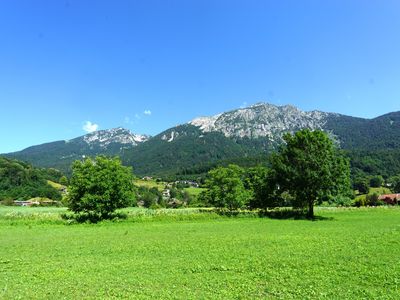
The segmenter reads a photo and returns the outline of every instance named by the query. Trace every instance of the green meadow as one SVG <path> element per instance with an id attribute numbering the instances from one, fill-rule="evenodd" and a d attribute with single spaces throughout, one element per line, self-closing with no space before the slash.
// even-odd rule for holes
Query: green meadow
<path id="1" fill-rule="evenodd" d="M 317 221 L 250 217 L 224 217 L 194 209 L 153 211 L 141 209 L 126 210 L 129 216 L 126 220 L 114 222 L 107 221 L 96 224 L 68 224 L 59 217 L 62 208 L 16 208 L 0 207 L 0 299 L 191 299 L 400 299 L 400 208 L 316 208 Z"/>

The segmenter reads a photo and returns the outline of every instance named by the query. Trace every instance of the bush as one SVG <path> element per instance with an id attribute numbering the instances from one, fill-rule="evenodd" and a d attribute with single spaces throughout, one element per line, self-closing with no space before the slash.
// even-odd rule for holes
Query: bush
<path id="1" fill-rule="evenodd" d="M 333 199 L 333 203 L 337 206 L 349 207 L 352 206 L 353 202 L 351 198 L 344 196 L 341 195 L 334 198 Z"/>
<path id="2" fill-rule="evenodd" d="M 126 213 L 120 212 L 113 212 L 105 214 L 102 214 L 98 212 L 90 211 L 89 212 L 67 213 L 65 213 L 61 214 L 61 218 L 65 220 L 70 221 L 70 223 L 72 223 L 71 221 L 75 221 L 79 223 L 96 223 L 103 220 L 111 220 L 126 219 L 128 215 Z"/>
<path id="3" fill-rule="evenodd" d="M 361 197 L 357 199 L 354 202 L 354 206 L 359 207 L 367 206 L 367 202 L 366 197 Z"/>

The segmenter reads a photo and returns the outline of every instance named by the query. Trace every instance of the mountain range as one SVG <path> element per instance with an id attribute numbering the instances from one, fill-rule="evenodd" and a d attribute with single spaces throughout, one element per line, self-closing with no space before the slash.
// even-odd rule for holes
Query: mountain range
<path id="1" fill-rule="evenodd" d="M 72 161 L 100 154 L 120 156 L 124 164 L 133 166 L 136 174 L 145 175 L 190 175 L 203 173 L 213 166 L 226 162 L 237 162 L 243 164 L 254 164 L 265 160 L 267 154 L 281 144 L 283 134 L 305 128 L 313 130 L 319 129 L 327 132 L 339 147 L 347 152 L 352 159 L 352 165 L 358 167 L 357 171 L 370 173 L 387 171 L 387 177 L 400 170 L 400 112 L 394 112 L 372 119 L 366 119 L 318 111 L 305 112 L 291 105 L 279 106 L 266 103 L 259 103 L 254 105 L 207 117 L 199 117 L 187 123 L 168 129 L 153 137 L 135 134 L 126 129 L 120 128 L 98 131 L 67 141 L 58 141 L 30 147 L 18 152 L 4 154 L 6 156 L 30 162 L 41 167 L 53 167 L 68 173 Z M 389 167 L 382 167 L 376 160 L 385 160 Z"/>

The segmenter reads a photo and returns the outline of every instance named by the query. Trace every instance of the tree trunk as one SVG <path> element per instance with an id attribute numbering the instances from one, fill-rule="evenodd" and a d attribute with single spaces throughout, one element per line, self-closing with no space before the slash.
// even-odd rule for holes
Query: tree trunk
<path id="1" fill-rule="evenodd" d="M 313 219 L 314 217 L 314 201 L 310 201 L 309 204 L 307 216 L 309 219 Z"/>

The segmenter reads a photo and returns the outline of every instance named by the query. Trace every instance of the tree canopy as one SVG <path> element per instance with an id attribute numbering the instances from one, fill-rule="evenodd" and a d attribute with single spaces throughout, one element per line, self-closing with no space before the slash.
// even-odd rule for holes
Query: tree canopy
<path id="1" fill-rule="evenodd" d="M 208 197 L 211 204 L 219 208 L 226 208 L 230 210 L 235 210 L 244 207 L 248 202 L 252 196 L 251 192 L 245 189 L 243 181 L 243 170 L 236 165 L 230 165 L 227 167 L 219 167 L 210 171 L 206 180 L 206 184 L 209 189 L 208 192 Z"/>
<path id="2" fill-rule="evenodd" d="M 81 212 L 98 215 L 100 219 L 108 218 L 116 209 L 129 206 L 134 201 L 134 193 L 133 176 L 131 168 L 122 166 L 119 158 L 108 158 L 104 156 L 99 156 L 93 159 L 88 158 L 83 161 L 74 161 L 72 168 L 73 173 L 70 181 L 68 197 L 68 206 L 74 212 Z"/>
<path id="3" fill-rule="evenodd" d="M 338 151 L 328 136 L 323 131 L 311 131 L 306 129 L 298 131 L 293 135 L 287 133 L 284 137 L 286 145 L 282 146 L 279 151 L 271 156 L 271 168 L 280 191 L 282 192 L 287 191 L 294 197 L 294 206 L 300 208 L 308 208 L 307 216 L 313 219 L 314 215 L 313 209 L 315 202 L 328 196 L 334 196 L 348 193 L 350 189 L 350 174 L 349 161 L 342 155 Z"/>

